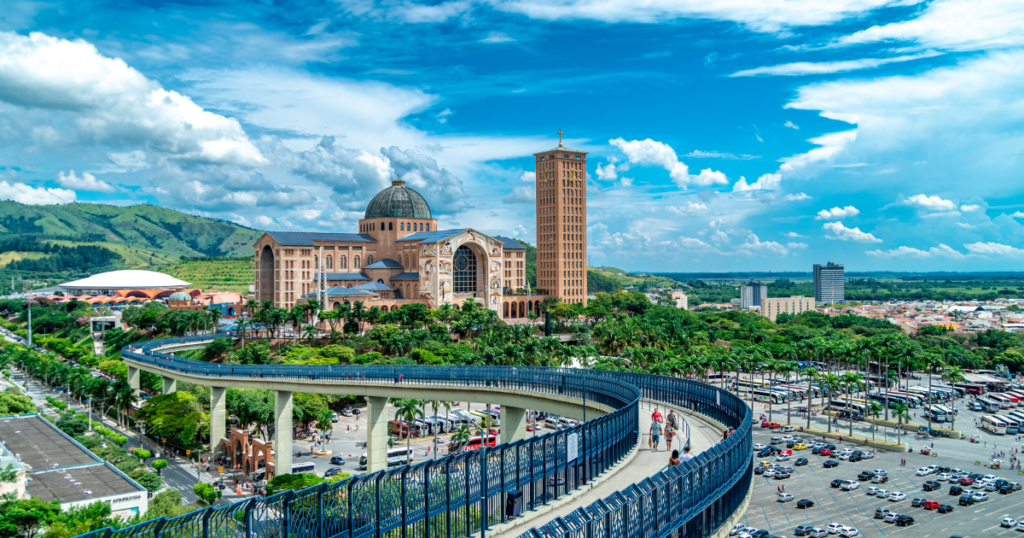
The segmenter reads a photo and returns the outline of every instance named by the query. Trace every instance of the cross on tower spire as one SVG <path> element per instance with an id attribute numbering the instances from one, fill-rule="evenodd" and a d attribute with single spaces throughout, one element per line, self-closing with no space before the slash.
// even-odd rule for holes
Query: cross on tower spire
<path id="1" fill-rule="evenodd" d="M 558 132 L 559 137 L 559 141 L 558 146 L 561 147 L 563 146 L 562 141 L 562 137 L 563 131 L 560 129 Z"/>

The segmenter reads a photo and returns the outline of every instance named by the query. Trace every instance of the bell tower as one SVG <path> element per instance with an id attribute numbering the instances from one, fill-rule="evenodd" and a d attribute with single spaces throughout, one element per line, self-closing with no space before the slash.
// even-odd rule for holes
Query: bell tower
<path id="1" fill-rule="evenodd" d="M 567 303 L 587 304 L 587 243 L 586 182 L 587 174 L 586 161 L 587 153 L 566 147 L 562 143 L 562 132 L 558 130 L 559 140 L 557 147 L 535 154 L 536 193 L 537 267 L 537 287 Z"/>

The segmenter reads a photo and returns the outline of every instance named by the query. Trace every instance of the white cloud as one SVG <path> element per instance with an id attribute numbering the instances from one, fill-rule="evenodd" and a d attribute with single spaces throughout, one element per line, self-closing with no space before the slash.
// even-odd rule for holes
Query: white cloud
<path id="1" fill-rule="evenodd" d="M 444 22 L 451 18 L 467 15 L 473 7 L 471 2 L 455 0 L 457 1 L 443 2 L 430 5 L 418 4 L 411 2 L 404 2 L 394 7 L 389 7 L 389 12 L 395 17 L 409 23 L 437 23 Z"/>
<path id="2" fill-rule="evenodd" d="M 964 229 L 976 229 L 977 227 L 968 223 L 959 222 L 955 224 Z"/>
<path id="3" fill-rule="evenodd" d="M 1015 248 L 1009 245 L 991 242 L 978 242 L 964 245 L 970 253 L 984 256 L 988 255 L 1001 256 L 1019 256 L 1024 255 L 1024 249 Z"/>
<path id="4" fill-rule="evenodd" d="M 799 130 L 799 126 L 795 124 L 791 121 L 787 121 L 784 125 L 784 127 L 790 128 L 795 130 Z"/>
<path id="5" fill-rule="evenodd" d="M 489 32 L 488 36 L 480 40 L 481 43 L 492 43 L 490 44 L 502 43 L 515 42 L 515 39 L 502 32 L 491 31 L 493 32 Z"/>
<path id="6" fill-rule="evenodd" d="M 681 247 L 693 249 L 700 248 L 710 248 L 709 244 L 701 240 L 696 238 L 686 237 L 679 237 L 679 243 Z"/>
<path id="7" fill-rule="evenodd" d="M 99 140 L 115 140 L 133 143 L 145 142 L 148 150 L 160 152 L 174 159 L 198 163 L 256 165 L 266 162 L 262 154 L 249 140 L 237 121 L 205 110 L 180 93 L 166 90 L 120 60 L 105 57 L 93 46 L 83 41 L 69 41 L 34 32 L 27 36 L 0 31 L 0 101 L 28 109 L 40 109 L 56 115 L 69 116 L 82 136 Z"/>
<path id="8" fill-rule="evenodd" d="M 853 60 L 826 62 L 799 62 L 754 68 L 733 73 L 730 77 L 769 76 L 794 76 L 826 74 L 873 68 L 892 63 L 896 63 L 936 56 L 937 52 L 927 52 L 925 53 L 888 58 L 869 58 Z"/>
<path id="9" fill-rule="evenodd" d="M 707 213 L 709 210 L 708 206 L 705 204 L 688 201 L 686 205 L 678 206 L 667 206 L 668 210 L 678 214 L 686 216 Z"/>
<path id="10" fill-rule="evenodd" d="M 712 241 L 720 245 L 730 243 L 731 239 L 727 233 L 723 230 L 719 229 L 720 230 L 715 231 L 711 236 Z"/>
<path id="11" fill-rule="evenodd" d="M 627 177 L 622 177 L 621 180 L 621 186 L 624 187 L 630 187 L 633 185 L 634 179 L 635 178 Z"/>
<path id="12" fill-rule="evenodd" d="M 314 220 L 320 217 L 323 212 L 323 209 L 306 209 L 295 212 L 296 216 L 302 219 L 307 221 Z"/>
<path id="13" fill-rule="evenodd" d="M 531 203 L 535 201 L 535 189 L 529 186 L 517 186 L 507 195 L 503 198 L 503 202 L 507 204 L 524 203 Z"/>
<path id="14" fill-rule="evenodd" d="M 276 226 L 276 224 L 273 219 L 264 215 L 260 215 L 255 218 L 255 223 L 259 226 L 265 229 Z"/>
<path id="15" fill-rule="evenodd" d="M 59 171 L 57 181 L 61 186 L 69 189 L 110 193 L 114 192 L 115 188 L 111 184 L 97 179 L 91 174 L 87 172 L 83 173 L 81 177 L 75 175 L 74 170 L 70 170 L 67 175 Z"/>
<path id="16" fill-rule="evenodd" d="M 23 183 L 9 183 L 6 181 L 0 181 L 0 200 L 12 200 L 23 204 L 34 205 L 41 205 L 62 204 L 76 201 L 76 193 L 72 190 L 57 188 L 48 188 L 40 187 L 36 188 Z"/>
<path id="17" fill-rule="evenodd" d="M 1024 218 L 1024 212 L 1018 211 L 1017 211 L 1010 215 L 1010 216 L 1014 218 Z"/>
<path id="18" fill-rule="evenodd" d="M 782 159 L 783 163 L 780 167 L 781 172 L 793 172 L 805 167 L 815 164 L 832 160 L 838 154 L 850 143 L 857 139 L 857 129 L 842 132 L 832 133 L 809 139 L 809 142 L 820 146 L 807 152 Z M 786 107 L 793 107 L 792 102 Z"/>
<path id="19" fill-rule="evenodd" d="M 788 254 L 789 250 L 778 242 L 772 241 L 760 241 L 755 234 L 748 234 L 746 241 L 739 248 L 753 251 L 757 251 L 780 255 L 784 255 Z"/>
<path id="20" fill-rule="evenodd" d="M 609 163 L 605 165 L 598 164 L 596 169 L 597 179 L 605 181 L 615 180 L 618 176 L 618 173 L 629 170 L 629 164 L 627 163 L 617 164 L 613 163 Z"/>
<path id="21" fill-rule="evenodd" d="M 349 149 L 334 145 L 334 137 L 323 137 L 316 146 L 297 155 L 293 172 L 328 186 L 335 192 L 334 201 L 343 209 L 355 209 L 359 207 L 365 207 L 366 201 L 378 192 L 388 186 L 392 173 L 391 163 L 386 157 L 372 154 L 364 150 Z"/>
<path id="22" fill-rule="evenodd" d="M 627 157 L 630 163 L 636 164 L 660 166 L 668 171 L 671 178 L 678 187 L 686 189 L 689 184 L 704 186 L 716 184 L 727 184 L 728 180 L 723 173 L 709 169 L 703 169 L 699 175 L 690 175 L 687 165 L 679 161 L 676 152 L 668 145 L 651 139 L 626 141 L 621 138 L 609 140 L 610 144 L 620 149 Z"/>
<path id="23" fill-rule="evenodd" d="M 752 184 L 748 184 L 743 176 L 733 185 L 733 192 L 738 192 L 756 190 L 777 190 L 781 181 L 781 174 L 763 174 L 757 181 Z"/>
<path id="24" fill-rule="evenodd" d="M 530 182 L 532 183 L 536 181 L 536 172 L 532 171 L 524 171 L 520 177 L 520 180 L 524 182 Z"/>
<path id="25" fill-rule="evenodd" d="M 955 250 L 944 244 L 939 244 L 938 246 L 929 248 L 928 250 L 921 250 L 913 247 L 903 246 L 885 251 L 878 249 L 864 252 L 868 255 L 876 257 L 889 258 L 929 258 L 942 257 L 960 259 L 966 258 L 964 254 Z"/>
<path id="26" fill-rule="evenodd" d="M 788 201 L 799 201 L 806 200 L 811 198 L 810 196 L 802 192 L 799 193 L 784 195 L 783 200 Z"/>
<path id="27" fill-rule="evenodd" d="M 639 23 L 656 23 L 687 19 L 706 19 L 735 22 L 757 32 L 780 32 L 792 27 L 826 25 L 868 13 L 880 7 L 902 3 L 897 0 L 830 0 L 794 2 L 783 0 L 743 0 L 727 2 L 709 2 L 698 0 L 650 0 L 643 2 L 625 2 L 617 0 L 561 0 L 554 2 L 546 0 L 509 0 L 492 3 L 499 10 L 523 14 L 534 19 L 551 20 L 594 20 L 610 23 L 628 22 Z"/>
<path id="28" fill-rule="evenodd" d="M 755 136 L 758 141 L 763 143 L 764 141 L 762 137 L 759 134 L 755 133 Z"/>
<path id="29" fill-rule="evenodd" d="M 447 123 L 448 119 L 453 113 L 449 108 L 445 108 L 444 110 L 438 113 L 435 117 L 439 122 L 443 124 Z"/>
<path id="30" fill-rule="evenodd" d="M 819 211 L 816 217 L 816 220 L 833 220 L 845 218 L 858 215 L 861 212 L 853 206 L 847 206 L 843 208 L 834 207 L 830 210 L 823 210 Z"/>
<path id="31" fill-rule="evenodd" d="M 1020 31 L 1024 24 L 1024 13 L 1018 0 L 988 0 L 981 2 L 966 0 L 936 0 L 928 3 L 922 12 L 907 20 L 872 27 L 838 39 L 836 44 L 842 46 L 891 41 L 911 41 L 923 46 L 936 47 L 949 50 L 978 50 L 1024 46 L 1024 34 Z"/>
<path id="32" fill-rule="evenodd" d="M 783 234 L 787 237 L 794 238 L 803 238 L 808 237 L 795 232 L 790 231 Z"/>
<path id="33" fill-rule="evenodd" d="M 858 227 L 850 228 L 845 227 L 841 222 L 833 222 L 823 224 L 823 229 L 831 233 L 832 235 L 826 234 L 825 237 L 829 239 L 838 240 L 860 242 L 870 243 L 881 242 L 881 240 L 877 238 L 870 233 L 862 232 Z"/>
<path id="34" fill-rule="evenodd" d="M 691 152 L 686 154 L 685 157 L 694 158 L 714 158 L 730 160 L 750 160 L 759 159 L 761 156 L 746 154 L 736 155 L 732 153 L 712 151 L 692 150 Z"/>
<path id="35" fill-rule="evenodd" d="M 972 212 L 981 209 L 981 206 L 977 204 L 965 204 L 960 206 L 960 211 L 965 212 Z"/>
<path id="36" fill-rule="evenodd" d="M 790 242 L 786 244 L 788 245 L 787 246 L 792 249 L 804 249 L 808 247 L 809 246 L 805 243 L 795 242 Z"/>
<path id="37" fill-rule="evenodd" d="M 949 200 L 946 200 L 936 195 L 930 196 L 923 194 L 919 194 L 908 197 L 897 204 L 915 207 L 925 210 L 932 211 L 955 211 L 957 207 L 955 203 Z"/>

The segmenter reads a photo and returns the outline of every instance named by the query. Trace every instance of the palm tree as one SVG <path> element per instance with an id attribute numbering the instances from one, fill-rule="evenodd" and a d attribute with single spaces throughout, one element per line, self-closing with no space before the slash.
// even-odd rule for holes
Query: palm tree
<path id="1" fill-rule="evenodd" d="M 776 366 L 776 371 L 780 374 L 784 375 L 788 380 L 791 374 L 800 371 L 798 366 L 795 362 L 783 361 Z M 787 398 L 787 424 L 791 425 L 791 404 L 792 400 L 791 398 Z"/>
<path id="2" fill-rule="evenodd" d="M 813 388 L 812 381 L 817 383 L 820 377 L 816 369 L 812 368 L 808 368 L 803 372 L 808 378 L 808 402 L 806 415 L 807 421 L 807 428 L 810 429 L 810 423 L 812 402 Z M 824 395 L 824 390 L 819 384 L 819 388 L 822 388 L 822 395 Z M 824 401 L 824 396 L 823 397 L 823 403 Z"/>
<path id="3" fill-rule="evenodd" d="M 897 421 L 900 426 L 898 433 L 898 443 L 901 444 L 900 437 L 903 429 L 902 425 L 909 422 L 910 418 L 908 405 L 902 403 L 898 403 L 894 406 L 892 415 Z"/>
<path id="4" fill-rule="evenodd" d="M 847 391 L 847 399 L 852 402 L 852 394 L 855 389 L 860 389 L 864 383 L 864 379 L 862 375 L 850 372 L 848 372 L 842 376 L 841 380 Z M 849 420 L 849 434 L 852 438 L 852 426 L 854 419 L 853 411 L 851 409 Z"/>
<path id="5" fill-rule="evenodd" d="M 821 377 L 823 386 L 828 388 L 828 392 L 831 397 L 838 393 L 838 390 L 842 383 L 841 379 L 837 374 L 828 373 Z M 831 433 L 832 416 L 830 416 L 828 422 L 828 432 Z"/>
<path id="6" fill-rule="evenodd" d="M 463 446 L 467 443 L 471 435 L 469 426 L 466 424 L 462 424 L 460 428 L 455 431 L 450 440 L 451 444 L 459 446 Z"/>
<path id="7" fill-rule="evenodd" d="M 245 332 L 250 325 L 249 321 L 240 318 L 236 320 L 235 325 L 236 334 L 239 336 L 240 342 L 240 347 L 244 349 L 245 337 Z"/>
<path id="8" fill-rule="evenodd" d="M 928 374 L 929 388 L 929 399 L 933 397 L 932 390 L 932 379 L 935 368 L 942 366 L 945 364 L 942 357 L 933 353 L 925 353 L 922 358 Z M 927 414 L 929 430 L 929 435 L 931 432 L 931 414 L 930 409 Z"/>
<path id="9" fill-rule="evenodd" d="M 411 428 L 417 417 L 422 419 L 424 415 L 421 409 L 419 400 L 411 399 L 399 399 L 395 401 L 395 419 L 406 423 L 407 453 L 409 463 L 412 458 L 411 445 Z"/>
<path id="10" fill-rule="evenodd" d="M 958 366 L 947 366 L 943 371 L 942 376 L 942 380 L 951 386 L 958 383 L 963 383 L 965 380 L 964 370 Z M 954 397 L 952 404 L 954 412 L 951 417 L 952 424 L 950 429 L 954 429 L 956 413 L 955 412 L 955 403 L 956 399 Z"/>
<path id="11" fill-rule="evenodd" d="M 875 433 L 876 425 L 875 421 L 879 416 L 882 410 L 882 404 L 877 401 L 869 401 L 867 411 L 872 417 L 872 440 L 876 439 L 875 438 Z"/>
<path id="12" fill-rule="evenodd" d="M 315 325 L 309 323 L 304 329 L 303 334 L 308 340 L 310 345 L 312 345 L 314 339 L 318 336 L 319 332 Z"/>
<path id="13" fill-rule="evenodd" d="M 135 390 L 129 384 L 126 380 L 116 380 L 111 388 L 118 412 L 118 419 L 119 425 L 122 425 L 122 417 L 124 418 L 122 426 L 127 428 L 128 420 L 127 421 L 129 407 L 138 401 L 138 395 Z M 122 416 L 122 409 L 125 411 Z"/>

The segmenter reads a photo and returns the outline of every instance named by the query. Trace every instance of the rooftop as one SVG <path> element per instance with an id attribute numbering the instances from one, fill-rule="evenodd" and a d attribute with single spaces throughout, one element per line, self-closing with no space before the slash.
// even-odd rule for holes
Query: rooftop
<path id="1" fill-rule="evenodd" d="M 503 236 L 494 236 L 494 238 L 503 243 L 503 250 L 524 250 L 527 248 L 514 239 Z"/>
<path id="2" fill-rule="evenodd" d="M 132 493 L 146 495 L 146 491 L 141 491 L 117 471 L 106 464 L 101 464 L 42 472 L 33 474 L 25 490 L 34 497 L 46 502 L 57 500 L 62 503 L 66 503 L 92 499 L 96 499 Z"/>
<path id="3" fill-rule="evenodd" d="M 399 242 L 408 241 L 416 241 L 420 243 L 434 243 L 455 235 L 469 230 L 468 228 L 466 229 L 442 230 L 427 232 L 417 233 L 406 236 L 398 240 Z"/>
<path id="4" fill-rule="evenodd" d="M 61 432 L 37 415 L 0 418 L 0 443 L 10 451 L 19 456 L 21 461 L 31 473 L 61 467 L 99 462 L 101 460 L 69 439 Z"/>
<path id="5" fill-rule="evenodd" d="M 366 234 L 340 233 L 300 232 L 291 232 L 271 231 L 273 232 L 266 232 L 269 236 L 282 245 L 297 246 L 313 246 L 315 241 L 362 242 L 375 242 L 374 238 Z"/>
<path id="6" fill-rule="evenodd" d="M 545 153 L 557 152 L 566 153 L 572 153 L 587 154 L 587 152 L 582 151 L 562 146 L 559 146 L 554 148 L 547 150 L 535 153 L 534 155 L 539 155 Z"/>
<path id="7" fill-rule="evenodd" d="M 107 290 L 120 289 L 178 289 L 188 287 L 190 284 L 165 273 L 141 270 L 119 270 L 100 273 L 82 279 L 60 284 L 59 288 L 90 290 L 103 289 Z"/>
<path id="8" fill-rule="evenodd" d="M 364 269 L 399 269 L 403 267 L 402 264 L 394 260 L 385 258 L 377 261 L 371 264 L 364 266 Z"/>

